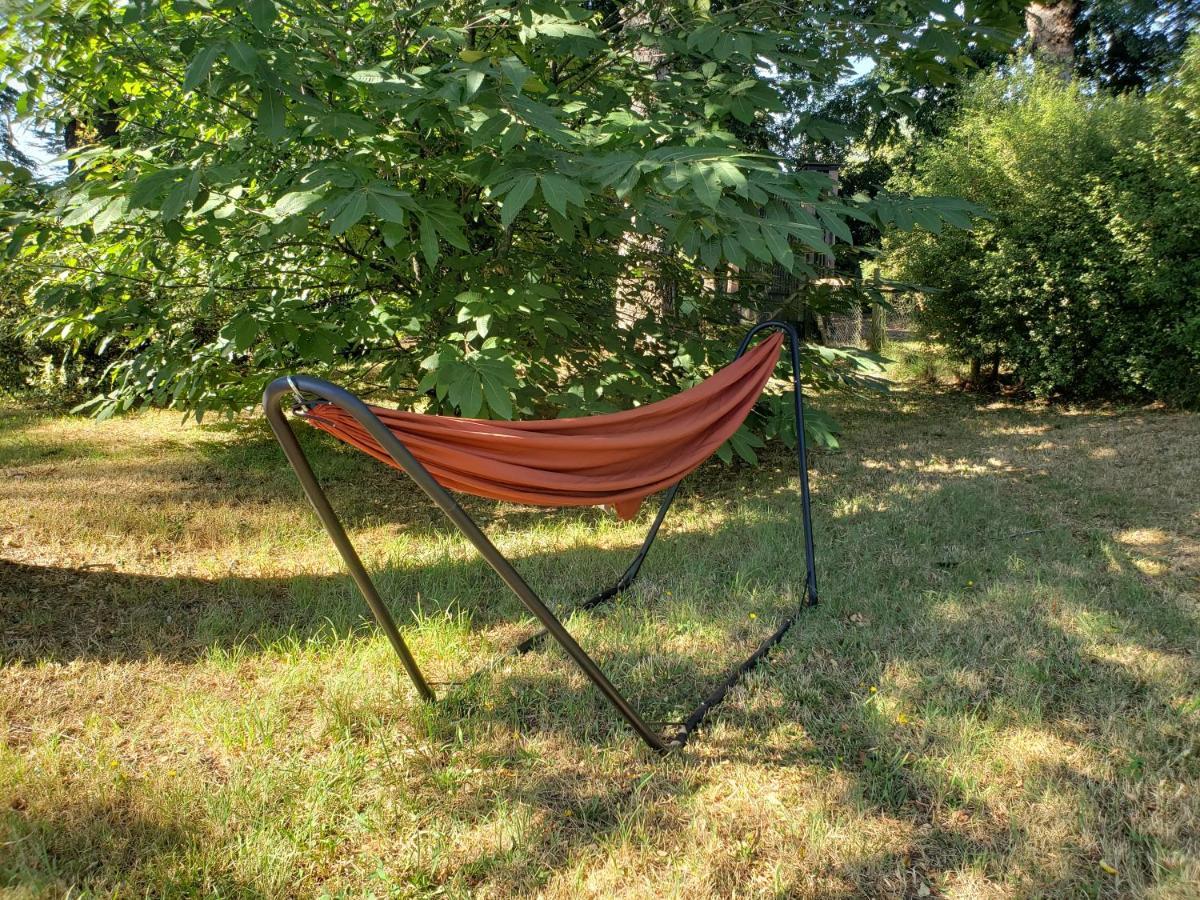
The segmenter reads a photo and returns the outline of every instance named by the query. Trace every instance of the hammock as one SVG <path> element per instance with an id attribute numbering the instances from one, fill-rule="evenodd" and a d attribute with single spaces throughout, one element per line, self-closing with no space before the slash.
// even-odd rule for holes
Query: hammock
<path id="1" fill-rule="evenodd" d="M 663 753 L 680 747 L 746 672 L 758 664 L 796 621 L 800 609 L 790 615 L 679 724 L 673 738 L 665 738 L 632 707 L 551 610 L 448 491 L 458 491 L 494 499 L 548 506 L 613 505 L 622 518 L 633 518 L 646 496 L 665 489 L 663 500 L 637 555 L 616 583 L 576 607 L 584 610 L 621 593 L 633 583 L 683 479 L 734 434 L 752 409 L 773 372 L 784 336 L 789 339 L 805 562 L 804 600 L 811 606 L 817 602 L 797 332 L 791 323 L 771 321 L 754 326 L 743 340 L 734 361 L 703 382 L 668 399 L 621 412 L 580 418 L 510 422 L 423 415 L 371 406 L 328 381 L 297 375 L 275 379 L 265 390 L 263 404 L 269 424 L 317 514 L 422 699 L 436 699 L 330 503 L 282 410 L 281 400 L 290 392 L 297 396 L 294 412 L 312 425 L 406 473 L 453 522 L 545 629 L 520 643 L 511 652 L 526 652 L 547 636 L 553 637 L 609 702 L 651 748 Z M 767 329 L 778 332 L 747 353 L 752 337 Z"/>
<path id="2" fill-rule="evenodd" d="M 670 398 L 625 411 L 588 417 L 510 422 L 426 415 L 368 406 L 371 412 L 399 439 L 444 488 L 487 498 L 546 506 L 612 505 L 621 519 L 634 519 L 645 497 L 675 484 L 711 456 L 740 426 L 759 398 L 776 365 L 784 334 L 778 333 L 701 383 Z M 301 415 L 310 424 L 393 467 L 400 466 L 348 412 L 331 403 L 317 403 Z"/>

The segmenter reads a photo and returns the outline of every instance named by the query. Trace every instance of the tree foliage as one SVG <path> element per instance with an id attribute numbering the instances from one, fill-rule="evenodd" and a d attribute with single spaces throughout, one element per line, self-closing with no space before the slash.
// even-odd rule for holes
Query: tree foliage
<path id="1" fill-rule="evenodd" d="M 1111 91 L 1144 90 L 1161 83 L 1179 66 L 1190 34 L 1200 25 L 1200 0 L 1089 0 L 1081 9 L 1077 31 L 1076 50 L 1077 69 L 1080 75 L 1094 80 Z"/>
<path id="2" fill-rule="evenodd" d="M 886 59 L 879 62 L 858 77 L 837 83 L 797 105 L 796 114 L 815 115 L 831 123 L 825 134 L 790 134 L 786 117 L 777 138 L 796 155 L 840 165 L 842 183 L 854 191 L 873 193 L 883 188 L 893 176 L 908 175 L 924 143 L 941 138 L 956 119 L 968 78 L 929 79 L 916 87 Z M 1161 84 L 1178 68 L 1189 35 L 1200 25 L 1200 0 L 1066 0 L 1062 3 L 1028 4 L 1035 19 L 1049 8 L 1062 17 L 1056 24 L 1066 29 L 1065 49 L 1075 75 L 1110 93 L 1141 92 Z M 968 43 L 957 60 L 961 70 L 984 72 L 1010 62 L 1030 50 L 1033 36 L 1021 32 L 1006 45 L 999 41 Z M 912 90 L 912 102 L 889 105 L 884 98 L 897 89 Z M 879 236 L 868 225 L 855 226 L 855 238 L 875 243 Z"/>
<path id="3" fill-rule="evenodd" d="M 103 414 L 144 401 L 201 413 L 246 407 L 278 373 L 305 369 L 440 412 L 501 417 L 600 410 L 648 400 L 729 359 L 728 327 L 740 317 L 729 298 L 711 289 L 714 270 L 758 264 L 812 274 L 811 254 L 829 235 L 849 239 L 847 223 L 966 222 L 962 204 L 936 199 L 874 201 L 831 195 L 826 176 L 796 168 L 747 137 L 783 108 L 785 94 L 834 84 L 864 51 L 886 60 L 916 83 L 955 73 L 962 45 L 998 40 L 1015 15 L 1007 3 L 900 2 L 736 3 L 429 2 L 326 3 L 315 0 L 45 0 L 11 16 L 0 58 L 29 115 L 77 127 L 72 174 L 39 206 L 9 206 L 6 258 L 38 272 L 33 319 L 42 334 L 114 357 L 98 407 Z M 855 362 L 807 353 L 806 377 L 821 380 Z M 810 119 L 795 126 L 814 134 L 826 125 Z M 888 102 L 912 103 L 911 92 L 897 91 Z"/>
<path id="4" fill-rule="evenodd" d="M 921 153 L 915 188 L 958 193 L 986 207 L 993 216 L 970 233 L 892 235 L 887 245 L 894 276 L 931 288 L 922 300 L 921 321 L 931 334 L 965 359 L 998 357 L 1037 395 L 1084 398 L 1152 397 L 1191 407 L 1200 403 L 1200 155 L 1195 137 L 1200 123 L 1200 43 L 1193 43 L 1175 80 L 1145 97 L 1099 95 L 1049 72 L 980 78 L 948 138 Z"/>

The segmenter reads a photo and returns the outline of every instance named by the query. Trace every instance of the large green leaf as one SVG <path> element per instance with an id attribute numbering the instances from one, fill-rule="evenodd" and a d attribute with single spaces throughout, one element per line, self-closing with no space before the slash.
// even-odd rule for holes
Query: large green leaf
<path id="1" fill-rule="evenodd" d="M 257 119 L 259 128 L 264 135 L 274 140 L 282 138 L 285 134 L 285 104 L 283 96 L 279 91 L 267 89 L 262 94 L 257 111 Z"/>
<path id="2" fill-rule="evenodd" d="M 206 78 L 214 62 L 224 49 L 220 43 L 215 43 L 202 48 L 193 58 L 186 69 L 182 87 L 184 92 L 192 91 Z"/>
<path id="3" fill-rule="evenodd" d="M 500 220 L 504 227 L 510 226 L 533 195 L 538 182 L 536 176 L 527 174 L 518 177 L 506 193 L 502 204 Z"/>

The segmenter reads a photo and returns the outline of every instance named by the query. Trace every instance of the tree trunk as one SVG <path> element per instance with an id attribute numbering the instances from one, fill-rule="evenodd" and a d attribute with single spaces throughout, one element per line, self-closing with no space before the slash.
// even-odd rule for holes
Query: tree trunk
<path id="1" fill-rule="evenodd" d="M 1037 57 L 1060 67 L 1068 78 L 1073 68 L 1076 30 L 1080 9 L 1080 0 L 1047 0 L 1040 2 L 1035 1 L 1027 4 L 1025 16 L 1033 53 Z"/>
<path id="2" fill-rule="evenodd" d="M 875 353 L 882 353 L 887 341 L 886 309 L 878 303 L 872 303 L 870 307 L 870 315 L 867 342 L 868 349 Z"/>
<path id="3" fill-rule="evenodd" d="M 882 353 L 887 341 L 887 327 L 886 310 L 880 303 L 872 302 L 870 306 L 870 314 L 867 344 L 869 351 L 876 353 Z M 874 273 L 874 286 L 878 297 L 882 287 L 882 281 L 880 272 L 877 267 Z"/>

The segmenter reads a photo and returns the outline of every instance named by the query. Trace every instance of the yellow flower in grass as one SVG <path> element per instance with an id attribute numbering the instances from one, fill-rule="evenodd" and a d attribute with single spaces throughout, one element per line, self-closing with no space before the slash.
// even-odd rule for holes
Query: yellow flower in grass
<path id="1" fill-rule="evenodd" d="M 869 693 L 873 695 L 878 693 L 878 688 L 875 686 L 871 686 L 869 689 Z"/>
<path id="2" fill-rule="evenodd" d="M 750 612 L 749 615 L 749 620 L 753 620 L 757 619 L 757 614 L 754 612 Z"/>

